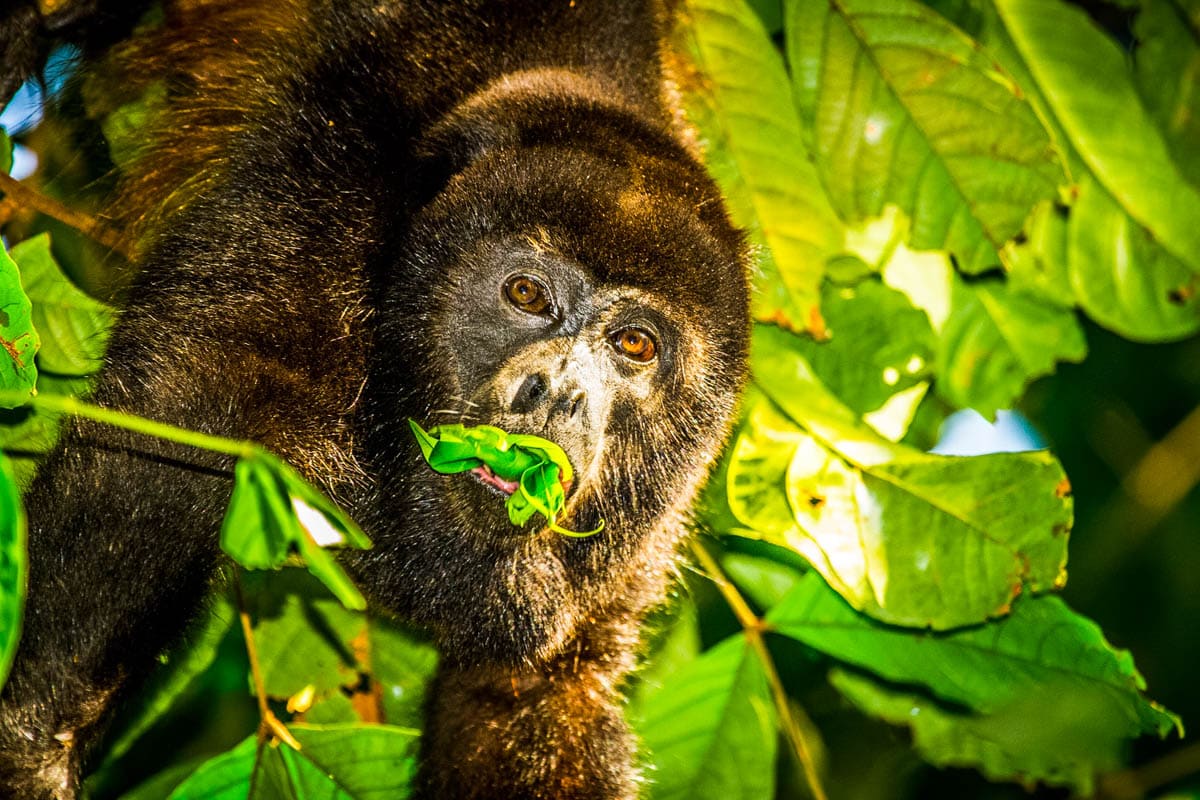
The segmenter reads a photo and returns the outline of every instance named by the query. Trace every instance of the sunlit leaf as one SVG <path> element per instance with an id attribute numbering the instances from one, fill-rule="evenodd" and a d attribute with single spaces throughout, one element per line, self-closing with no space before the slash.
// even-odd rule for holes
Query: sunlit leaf
<path id="1" fill-rule="evenodd" d="M 289 728 L 303 748 L 297 752 L 286 745 L 273 743 L 259 747 L 255 737 L 249 738 L 232 750 L 207 762 L 170 795 L 170 800 L 331 800 L 391 800 L 406 796 L 414 769 L 412 750 L 417 734 L 413 730 L 386 726 L 366 726 L 354 725 L 316 726 L 294 725 Z"/>
<path id="2" fill-rule="evenodd" d="M 1007 276 L 1014 290 L 1026 295 L 1032 295 L 1064 308 L 1073 308 L 1077 301 L 1068 270 L 1068 209 L 1046 202 L 1032 214 L 1026 225 L 1024 241 L 1006 246 Z"/>
<path id="3" fill-rule="evenodd" d="M 1039 201 L 1053 197 L 1063 174 L 1045 129 L 1014 83 L 1001 74 L 970 38 L 915 0 L 790 0 L 787 4 L 787 44 L 802 112 L 811 121 L 818 166 L 835 207 L 844 220 L 855 221 L 878 216 L 887 203 L 896 203 L 912 220 L 909 243 L 916 249 L 949 249 L 964 270 L 975 273 L 1000 264 L 997 249 L 1019 232 L 1026 217 Z"/>
<path id="4" fill-rule="evenodd" d="M 1111 647 L 1095 624 L 1070 610 L 1058 597 L 1023 597 L 1008 616 L 990 623 L 946 633 L 920 632 L 880 624 L 855 611 L 815 575 L 809 575 L 766 617 L 773 630 L 892 683 L 928 692 L 934 699 L 975 714 L 1024 725 L 1039 725 L 1050 697 L 1065 708 L 1083 705 L 1095 709 L 1078 724 L 1107 726 L 1082 734 L 1092 741 L 1126 739 L 1145 734 L 1164 736 L 1180 728 L 1178 719 L 1141 695 L 1145 685 L 1128 652 Z M 1058 731 L 1068 738 L 1080 734 L 1066 718 Z M 1075 751 L 1067 744 L 1058 755 L 1068 758 Z"/>
<path id="5" fill-rule="evenodd" d="M 878 409 L 891 397 L 927 379 L 935 359 L 934 338 L 927 315 L 916 309 L 902 293 L 871 277 L 846 286 L 827 281 L 821 292 L 821 307 L 827 330 L 821 338 L 796 337 L 792 345 L 810 364 L 823 383 L 854 411 L 864 413 Z"/>
<path id="6" fill-rule="evenodd" d="M 33 391 L 37 378 L 35 355 L 40 345 L 39 336 L 33 325 L 31 304 L 22 287 L 21 277 L 16 264 L 0 244 L 0 389 L 28 393 Z"/>
<path id="7" fill-rule="evenodd" d="M 648 775 L 651 785 L 649 796 L 653 800 L 760 800 L 774 795 L 774 765 L 777 741 L 774 709 L 763 667 L 745 638 L 738 635 L 719 644 L 676 674 L 670 683 L 647 697 L 644 709 L 645 718 L 638 729 L 655 769 Z"/>
<path id="8" fill-rule="evenodd" d="M 878 619 L 897 624 L 943 629 L 976 623 L 1008 612 L 1013 598 L 1023 591 L 1048 591 L 1065 582 L 1066 540 L 1071 521 L 1070 489 L 1057 462 L 1047 453 L 1011 453 L 965 458 L 937 456 L 892 443 L 865 427 L 813 377 L 807 363 L 789 347 L 790 334 L 764 327 L 756 331 L 753 364 L 756 384 L 775 404 L 755 407 L 749 425 L 735 444 L 728 483 L 730 505 L 740 520 L 760 537 L 800 552 L 853 606 Z"/>
<path id="9" fill-rule="evenodd" d="M 105 350 L 108 332 L 114 320 L 113 310 L 78 289 L 64 274 L 51 253 L 49 234 L 42 234 L 12 247 L 11 256 L 18 266 L 24 288 L 32 304 L 32 320 L 42 342 L 36 359 L 40 369 L 65 376 L 81 376 L 91 374 L 98 369 Z"/>
<path id="10" fill-rule="evenodd" d="M 18 491 L 8 459 L 0 454 L 0 688 L 5 683 L 21 633 L 27 574 L 26 533 L 26 522 Z"/>
<path id="11" fill-rule="evenodd" d="M 1200 330 L 1200 278 L 1184 264 L 1156 244 L 1149 233 L 1122 211 L 1101 185 L 1088 175 L 1080 184 L 1078 197 L 1070 212 L 1068 261 L 1070 280 L 1081 307 L 1096 321 L 1128 338 L 1144 341 L 1159 341 L 1187 336 Z"/>
<path id="12" fill-rule="evenodd" d="M 1149 113 L 1166 139 L 1167 145 L 1182 174 L 1194 186 L 1200 186 L 1200 20 L 1194 0 L 1143 0 L 1133 26 L 1138 45 L 1134 57 L 1136 85 Z M 1186 13 L 1190 10 L 1193 16 L 1189 19 Z"/>
<path id="13" fill-rule="evenodd" d="M 996 0 L 996 7 L 1043 94 L 1079 154 L 1111 197 L 1170 252 L 1193 270 L 1200 273 L 1200 190 L 1187 183 L 1171 158 L 1166 143 L 1139 98 L 1125 58 L 1117 44 L 1090 20 L 1083 10 L 1057 0 Z"/>
<path id="14" fill-rule="evenodd" d="M 1058 361 L 1079 362 L 1087 355 L 1086 343 L 1081 326 L 1073 311 L 1055 303 L 1021 291 L 999 279 L 984 278 L 968 283 L 955 276 L 952 280 L 950 313 L 942 329 L 938 346 L 937 391 L 947 401 L 959 407 L 973 408 L 989 418 L 998 410 L 1011 407 L 1033 379 L 1053 372 Z"/>
<path id="15" fill-rule="evenodd" d="M 754 316 L 760 320 L 775 320 L 794 330 L 820 332 L 823 327 L 817 309 L 818 293 L 826 259 L 841 247 L 842 231 L 822 188 L 804 142 L 782 59 L 754 12 L 741 0 L 687 0 L 681 11 L 680 36 L 695 72 L 681 82 L 691 121 L 699 127 L 714 173 L 725 192 L 733 197 L 732 212 L 736 223 L 761 237 L 768 247 L 755 283 Z"/>

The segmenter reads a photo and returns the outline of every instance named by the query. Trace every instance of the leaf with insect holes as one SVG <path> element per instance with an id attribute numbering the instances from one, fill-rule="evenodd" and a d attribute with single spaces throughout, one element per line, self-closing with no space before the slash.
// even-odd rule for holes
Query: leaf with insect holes
<path id="1" fill-rule="evenodd" d="M 309 571 L 322 581 L 347 608 L 365 609 L 365 599 L 325 547 L 344 546 L 367 550 L 371 545 L 370 540 L 349 517 L 284 462 L 264 450 L 256 449 L 253 453 L 238 460 L 235 471 L 235 489 L 222 526 L 221 548 L 239 563 L 251 569 L 272 569 L 281 567 L 293 550 L 299 554 Z"/>
<path id="2" fill-rule="evenodd" d="M 11 255 L 19 269 L 23 286 L 32 304 L 32 319 L 43 344 L 37 355 L 38 366 L 44 372 L 73 377 L 89 375 L 98 369 L 106 348 L 108 332 L 114 321 L 113 309 L 90 296 L 73 284 L 56 261 L 51 249 L 51 240 L 49 234 L 41 234 L 12 247 Z"/>
<path id="3" fill-rule="evenodd" d="M 501 480 L 517 484 L 506 503 L 509 519 L 516 526 L 524 525 L 536 512 L 548 520 L 547 527 L 563 535 L 580 537 L 593 535 L 603 529 L 603 520 L 594 531 L 579 533 L 560 528 L 555 521 L 565 506 L 565 484 L 572 480 L 573 472 L 565 452 L 556 444 L 540 437 L 523 434 L 512 434 L 494 426 L 482 425 L 469 427 L 458 424 L 436 426 L 428 432 L 410 418 L 409 423 L 424 458 L 432 469 L 441 474 L 455 474 L 485 467 Z"/>
<path id="4" fill-rule="evenodd" d="M 38 333 L 33 327 L 31 302 L 22 287 L 21 278 L 15 263 L 0 245 L 0 345 L 4 349 L 0 354 L 0 389 L 32 393 L 37 379 L 37 370 L 34 357 L 40 345 Z"/>

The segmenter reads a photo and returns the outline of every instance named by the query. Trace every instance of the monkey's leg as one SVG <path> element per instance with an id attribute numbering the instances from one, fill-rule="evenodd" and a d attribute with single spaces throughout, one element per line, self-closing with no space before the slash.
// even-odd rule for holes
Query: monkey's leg
<path id="1" fill-rule="evenodd" d="M 416 796 L 424 800 L 466 800 L 470 798 L 511 798 L 515 800 L 627 800 L 637 797 L 637 775 L 632 765 L 635 747 L 621 710 L 619 683 L 632 666 L 633 645 L 637 635 L 629 631 L 623 636 L 583 634 L 559 656 L 544 665 L 522 668 L 488 667 L 458 667 L 444 661 L 439 667 L 422 742 L 422 763 Z"/>

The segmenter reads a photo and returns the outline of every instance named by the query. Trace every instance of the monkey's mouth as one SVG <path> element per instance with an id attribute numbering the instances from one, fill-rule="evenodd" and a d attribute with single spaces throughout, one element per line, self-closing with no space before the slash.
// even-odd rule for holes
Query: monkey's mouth
<path id="1" fill-rule="evenodd" d="M 484 464 L 469 471 L 473 475 L 484 485 L 492 487 L 507 495 L 512 495 L 518 490 L 519 486 L 517 481 L 511 481 L 503 479 L 494 473 L 488 465 Z"/>
<path id="2" fill-rule="evenodd" d="M 495 474 L 488 465 L 484 464 L 469 471 L 479 482 L 508 496 L 512 495 L 519 490 L 519 482 L 506 480 Z M 564 481 L 563 486 L 564 494 L 569 496 L 574 481 Z"/>

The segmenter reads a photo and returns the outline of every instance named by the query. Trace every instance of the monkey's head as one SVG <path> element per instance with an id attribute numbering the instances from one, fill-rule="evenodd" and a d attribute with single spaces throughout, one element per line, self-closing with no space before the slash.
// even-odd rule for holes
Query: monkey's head
<path id="1" fill-rule="evenodd" d="M 614 108 L 587 98 L 501 96 L 455 112 L 423 143 L 434 179 L 410 229 L 382 303 L 370 400 L 373 422 L 368 448 L 379 475 L 377 519 L 366 520 L 377 544 L 358 564 L 384 603 L 431 627 L 448 658 L 519 663 L 555 654 L 586 623 L 637 613 L 661 592 L 690 504 L 725 440 L 746 368 L 748 293 L 743 241 L 727 220 L 721 198 L 702 167 L 669 136 Z M 605 527 L 591 538 L 570 539 L 548 529 L 540 516 L 518 529 L 508 521 L 503 483 L 479 472 L 442 477 L 425 466 L 406 424 L 409 415 L 423 423 L 488 424 L 553 440 L 565 450 L 576 472 L 559 525 L 580 532 Z"/>

